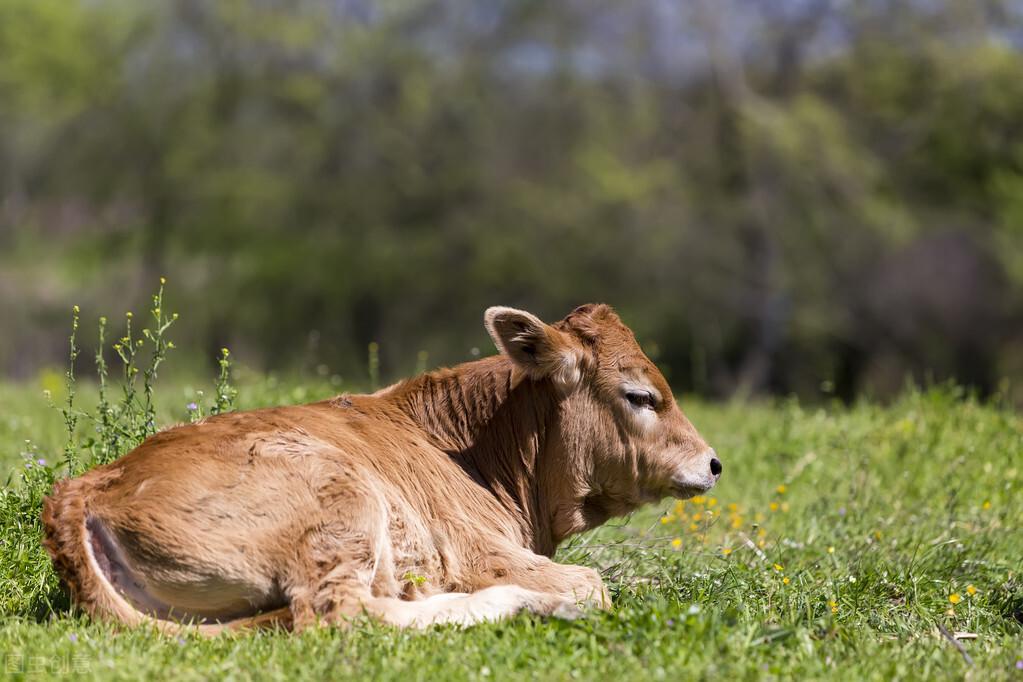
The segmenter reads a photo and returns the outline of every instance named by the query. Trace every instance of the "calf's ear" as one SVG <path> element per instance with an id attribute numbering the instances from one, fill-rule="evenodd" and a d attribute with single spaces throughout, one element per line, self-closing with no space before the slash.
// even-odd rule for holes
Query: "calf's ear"
<path id="1" fill-rule="evenodd" d="M 485 326 L 499 350 L 505 354 L 522 370 L 535 379 L 549 377 L 561 390 L 570 391 L 577 386 L 581 376 L 580 364 L 581 351 L 568 335 L 547 324 L 529 312 L 507 307 L 496 306 L 487 309 L 485 313 Z"/>

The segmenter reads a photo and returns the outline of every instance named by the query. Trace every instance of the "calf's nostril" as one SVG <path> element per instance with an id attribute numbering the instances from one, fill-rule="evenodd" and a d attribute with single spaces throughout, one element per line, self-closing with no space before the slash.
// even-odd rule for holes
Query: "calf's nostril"
<path id="1" fill-rule="evenodd" d="M 715 457 L 710 460 L 710 469 L 713 476 L 719 476 L 722 471 L 722 465 L 719 459 Z"/>

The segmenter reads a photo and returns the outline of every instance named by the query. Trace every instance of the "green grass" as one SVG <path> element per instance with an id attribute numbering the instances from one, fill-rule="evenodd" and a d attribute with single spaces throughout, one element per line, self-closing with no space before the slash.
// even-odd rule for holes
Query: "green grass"
<path id="1" fill-rule="evenodd" d="M 792 402 L 684 406 L 698 428 L 723 457 L 725 474 L 712 496 L 678 509 L 668 500 L 567 544 L 559 558 L 603 568 L 616 600 L 613 609 L 571 623 L 526 617 L 464 631 L 450 627 L 407 633 L 362 620 L 348 630 L 239 634 L 211 640 L 160 635 L 148 630 L 120 631 L 68 611 L 39 544 L 38 527 L 33 524 L 32 469 L 24 469 L 25 438 L 38 443 L 38 457 L 61 459 L 63 420 L 46 406 L 38 386 L 0 385 L 0 468 L 14 474 L 0 501 L 0 669 L 13 679 L 74 673 L 92 679 L 326 678 L 413 679 L 878 679 L 1023 679 L 1023 573 L 1023 419 L 1007 409 L 984 406 L 949 389 L 909 393 L 893 406 L 804 407 Z M 337 389 L 325 384 L 307 387 L 252 376 L 240 382 L 240 407 L 315 399 Z M 183 420 L 194 389 L 180 385 L 160 392 L 158 422 Z M 977 635 L 961 642 L 973 665 L 940 633 L 938 628 Z"/>

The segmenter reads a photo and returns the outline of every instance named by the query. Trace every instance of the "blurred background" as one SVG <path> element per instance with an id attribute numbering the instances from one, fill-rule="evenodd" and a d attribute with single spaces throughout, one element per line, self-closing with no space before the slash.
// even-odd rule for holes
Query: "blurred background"
<path id="1" fill-rule="evenodd" d="M 494 352 L 482 328 L 482 311 L 494 303 L 525 308 L 553 321 L 585 301 L 614 304 L 678 391 L 716 397 L 765 394 L 886 398 L 911 381 L 958 380 L 986 396 L 1007 392 L 1023 404 L 1023 6 L 1017 0 L 799 0 L 587 1 L 319 0 L 141 3 L 128 0 L 0 0 L 0 376 L 27 381 L 64 363 L 71 304 L 83 310 L 83 336 L 100 316 L 143 311 L 161 275 L 168 277 L 168 307 L 182 314 L 171 335 L 190 367 L 203 371 L 225 344 L 250 368 L 366 379 L 368 344 L 378 342 L 382 378 Z"/>

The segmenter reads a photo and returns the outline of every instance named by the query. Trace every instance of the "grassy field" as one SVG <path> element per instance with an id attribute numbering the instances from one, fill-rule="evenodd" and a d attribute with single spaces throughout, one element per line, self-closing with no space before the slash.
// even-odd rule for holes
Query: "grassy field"
<path id="1" fill-rule="evenodd" d="M 526 617 L 464 631 L 449 626 L 418 633 L 399 631 L 363 621 L 346 630 L 242 634 L 212 640 L 164 636 L 145 630 L 119 632 L 69 611 L 39 546 L 35 490 L 61 456 L 64 424 L 35 385 L 0 385 L 0 467 L 11 475 L 0 499 L 0 670 L 11 679 L 72 675 L 89 679 L 469 679 L 928 679 L 1023 680 L 1023 422 L 1010 410 L 983 406 L 950 390 L 910 393 L 893 406 L 805 407 L 792 402 L 682 406 L 725 461 L 724 477 L 712 495 L 680 504 L 666 501 L 569 543 L 558 558 L 602 568 L 616 600 L 614 608 L 570 623 Z M 336 391 L 329 383 L 305 387 L 252 376 L 240 383 L 239 407 L 310 400 Z M 161 390 L 158 423 L 185 419 L 194 388 L 179 386 Z M 82 399 L 95 392 L 80 386 Z"/>

